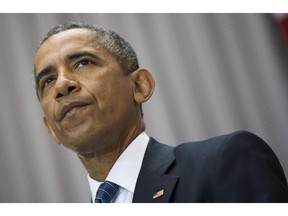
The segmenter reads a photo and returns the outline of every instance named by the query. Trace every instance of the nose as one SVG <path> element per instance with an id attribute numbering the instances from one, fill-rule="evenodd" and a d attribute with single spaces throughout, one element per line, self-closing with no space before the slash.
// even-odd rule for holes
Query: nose
<path id="1" fill-rule="evenodd" d="M 57 78 L 55 92 L 55 98 L 58 102 L 63 96 L 66 96 L 74 92 L 76 92 L 80 90 L 81 88 L 80 82 L 76 80 L 73 76 L 74 75 L 68 75 L 64 73 L 59 73 Z"/>

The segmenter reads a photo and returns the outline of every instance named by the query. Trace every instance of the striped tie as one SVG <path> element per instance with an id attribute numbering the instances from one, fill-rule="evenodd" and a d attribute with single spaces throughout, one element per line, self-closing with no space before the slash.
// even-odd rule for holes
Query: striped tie
<path id="1" fill-rule="evenodd" d="M 119 189 L 119 185 L 116 184 L 108 181 L 105 181 L 100 185 L 96 194 L 95 201 L 93 202 L 98 203 L 110 203 L 113 198 L 117 193 Z"/>

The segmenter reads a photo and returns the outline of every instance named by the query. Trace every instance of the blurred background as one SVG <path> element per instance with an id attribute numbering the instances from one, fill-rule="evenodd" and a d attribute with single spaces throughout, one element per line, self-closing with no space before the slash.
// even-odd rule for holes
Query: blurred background
<path id="1" fill-rule="evenodd" d="M 34 89 L 32 75 L 34 57 L 40 41 L 48 30 L 58 24 L 70 21 L 80 21 L 98 25 L 115 31 L 129 41 L 136 50 L 141 66 L 149 69 L 156 78 L 156 90 L 151 100 L 144 105 L 144 116 L 148 134 L 161 142 L 174 146 L 182 142 L 201 140 L 239 130 L 248 130 L 263 138 L 275 151 L 288 177 L 288 72 L 287 68 L 288 40 L 287 19 L 286 14 L 113 14 L 0 14 L 0 202 L 90 202 L 91 196 L 87 180 L 87 174 L 76 155 L 62 146 L 54 144 L 42 122 L 42 113 Z"/>

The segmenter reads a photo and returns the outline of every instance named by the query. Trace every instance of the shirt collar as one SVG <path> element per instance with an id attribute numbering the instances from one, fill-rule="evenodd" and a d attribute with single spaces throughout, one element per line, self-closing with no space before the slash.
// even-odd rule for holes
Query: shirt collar
<path id="1" fill-rule="evenodd" d="M 134 193 L 136 183 L 140 170 L 144 156 L 149 140 L 149 138 L 145 132 L 142 132 L 125 150 L 120 156 L 115 163 L 107 176 L 106 180 L 113 182 L 117 184 L 123 188 Z M 88 180 L 93 199 L 94 199 L 96 193 L 101 182 L 99 182 L 91 178 L 88 173 Z"/>

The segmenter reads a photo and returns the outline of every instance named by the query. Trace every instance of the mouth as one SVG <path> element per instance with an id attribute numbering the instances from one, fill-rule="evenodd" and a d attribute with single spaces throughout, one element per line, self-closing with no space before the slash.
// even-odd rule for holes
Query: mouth
<path id="1" fill-rule="evenodd" d="M 75 111 L 82 107 L 84 107 L 88 105 L 87 103 L 81 102 L 72 102 L 67 104 L 62 107 L 60 112 L 59 121 L 61 121 L 67 116 L 70 114 L 72 115 Z"/>

